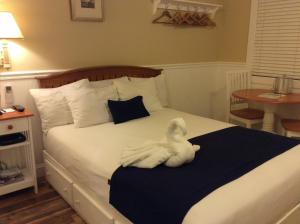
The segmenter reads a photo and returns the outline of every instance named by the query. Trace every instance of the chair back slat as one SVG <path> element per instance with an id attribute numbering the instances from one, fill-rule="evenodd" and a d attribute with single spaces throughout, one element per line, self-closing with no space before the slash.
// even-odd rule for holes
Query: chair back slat
<path id="1" fill-rule="evenodd" d="M 241 70 L 243 71 L 230 71 L 226 73 L 226 87 L 227 107 L 227 120 L 229 120 L 229 115 L 230 111 L 234 105 L 244 104 L 246 103 L 245 101 L 238 98 L 232 96 L 232 93 L 237 90 L 244 89 L 248 89 L 250 88 L 251 80 L 250 72 L 246 70 Z"/>

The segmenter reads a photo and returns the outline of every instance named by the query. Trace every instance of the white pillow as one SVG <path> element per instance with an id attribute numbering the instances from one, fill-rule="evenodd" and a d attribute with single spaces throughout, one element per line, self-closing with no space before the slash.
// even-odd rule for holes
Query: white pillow
<path id="1" fill-rule="evenodd" d="M 71 110 L 72 115 L 74 122 L 75 127 L 80 128 L 98 124 L 105 123 L 109 119 L 106 110 L 104 103 L 100 103 L 96 93 L 94 89 L 86 87 L 79 88 L 73 87 L 75 88 L 70 88 L 64 89 L 63 93 L 66 99 Z"/>
<path id="2" fill-rule="evenodd" d="M 90 87 L 90 83 L 88 79 L 84 79 L 68 84 L 64 85 L 60 87 L 57 88 L 62 92 L 70 90 L 78 89 L 86 87 Z"/>
<path id="3" fill-rule="evenodd" d="M 30 89 L 30 93 L 34 99 L 36 105 L 40 115 L 42 128 L 43 132 L 47 132 L 52 127 L 64 125 L 68 124 L 73 123 L 72 115 L 66 100 L 59 88 L 55 88 L 51 89 Z"/>
<path id="4" fill-rule="evenodd" d="M 157 91 L 157 94 L 162 106 L 167 107 L 169 106 L 168 95 L 166 86 L 165 75 L 161 74 L 162 75 L 157 76 L 154 78 Z M 136 82 L 144 80 L 148 78 L 140 78 L 130 77 L 130 81 Z"/>
<path id="5" fill-rule="evenodd" d="M 91 81 L 90 84 L 93 88 L 101 88 L 106 87 L 112 85 L 113 85 L 113 81 L 116 80 L 127 82 L 129 81 L 128 77 L 126 76 L 123 77 L 114 79 L 103 80 L 97 81 Z"/>
<path id="6" fill-rule="evenodd" d="M 128 83 L 116 80 L 114 81 L 114 85 L 116 86 L 119 96 L 121 100 L 127 100 L 134 97 L 139 95 L 143 97 L 143 101 L 147 110 L 151 112 L 156 111 L 162 109 L 161 103 L 160 102 L 158 98 L 156 89 L 155 82 L 153 78 L 148 78 L 143 81 L 135 82 L 128 82 Z"/>
<path id="7" fill-rule="evenodd" d="M 77 88 L 88 87 L 89 83 L 88 79 L 84 79 L 76 82 L 65 85 L 57 88 L 43 89 L 30 89 L 30 93 L 33 97 L 41 118 L 42 128 L 43 132 L 47 133 L 48 130 L 53 127 L 58 126 L 69 124 L 73 123 L 73 120 L 71 112 L 67 102 L 62 92 L 70 88 Z"/>
<path id="8" fill-rule="evenodd" d="M 108 86 L 100 88 L 93 88 L 95 89 L 98 100 L 102 107 L 104 104 L 104 106 L 106 110 L 103 114 L 99 115 L 105 117 L 102 119 L 106 119 L 106 122 L 110 122 L 113 120 L 108 105 L 108 100 L 117 100 L 119 99 L 117 91 L 115 87 L 116 86 L 111 85 L 109 86 Z"/>

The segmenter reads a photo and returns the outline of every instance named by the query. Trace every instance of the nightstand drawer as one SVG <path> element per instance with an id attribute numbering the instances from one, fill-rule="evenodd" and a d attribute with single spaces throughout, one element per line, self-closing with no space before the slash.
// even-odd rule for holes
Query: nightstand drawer
<path id="1" fill-rule="evenodd" d="M 9 134 L 20 132 L 28 130 L 28 119 L 26 118 L 22 118 L 18 119 L 13 119 L 9 120 L 1 121 L 0 128 L 0 135 L 4 135 Z"/>

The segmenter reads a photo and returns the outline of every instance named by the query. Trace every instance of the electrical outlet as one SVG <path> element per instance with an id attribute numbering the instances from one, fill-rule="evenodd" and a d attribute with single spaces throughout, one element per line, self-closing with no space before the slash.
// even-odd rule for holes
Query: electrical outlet
<path id="1" fill-rule="evenodd" d="M 6 85 L 5 88 L 5 92 L 8 93 L 12 91 L 12 86 L 10 85 Z"/>

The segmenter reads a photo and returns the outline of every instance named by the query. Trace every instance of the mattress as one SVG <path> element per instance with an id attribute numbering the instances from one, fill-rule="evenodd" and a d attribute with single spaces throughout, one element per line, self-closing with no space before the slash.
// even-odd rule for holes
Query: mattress
<path id="1" fill-rule="evenodd" d="M 150 117 L 139 119 L 116 125 L 109 123 L 78 129 L 71 125 L 60 126 L 51 129 L 45 137 L 45 145 L 48 153 L 74 176 L 78 182 L 102 198 L 108 198 L 109 189 L 107 183 L 114 171 L 118 168 L 121 154 L 125 146 L 137 146 L 148 140 L 158 140 L 163 137 L 169 121 L 174 118 L 181 117 L 186 121 L 188 130 L 188 139 L 232 126 L 231 124 L 213 120 L 170 109 L 165 109 L 153 113 Z M 288 210 L 295 206 L 300 200 L 300 147 L 296 147 L 262 165 L 238 179 L 214 191 L 190 209 L 184 220 L 184 224 L 213 223 L 231 224 L 238 223 L 272 223 L 277 220 Z"/>
<path id="2" fill-rule="evenodd" d="M 75 128 L 73 124 L 69 125 L 60 126 L 50 129 L 45 138 L 45 146 L 48 153 L 58 162 L 64 166 L 78 181 L 92 190 L 97 194 L 103 197 L 108 197 L 107 181 L 119 166 L 120 157 L 123 150 L 126 146 L 137 146 L 149 140 L 159 140 L 165 135 L 166 129 L 170 120 L 179 117 L 183 117 L 187 124 L 188 134 L 188 138 L 190 138 L 232 126 L 229 124 L 201 117 L 170 109 L 165 109 L 153 113 L 150 117 L 139 119 L 116 125 L 112 123 L 107 123 L 80 129 Z"/>

